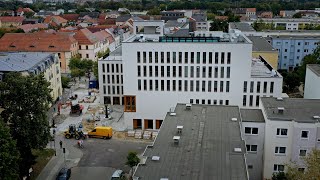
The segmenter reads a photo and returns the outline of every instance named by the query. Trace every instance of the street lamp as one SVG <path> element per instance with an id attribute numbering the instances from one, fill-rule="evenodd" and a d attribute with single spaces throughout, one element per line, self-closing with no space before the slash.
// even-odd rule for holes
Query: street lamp
<path id="1" fill-rule="evenodd" d="M 56 153 L 55 142 L 55 137 L 56 131 L 57 130 L 53 129 L 53 135 L 54 147 L 55 155 L 56 157 Z"/>

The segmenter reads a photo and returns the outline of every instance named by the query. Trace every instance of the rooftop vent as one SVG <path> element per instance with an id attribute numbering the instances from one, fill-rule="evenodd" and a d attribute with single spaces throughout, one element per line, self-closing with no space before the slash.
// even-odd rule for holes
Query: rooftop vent
<path id="1" fill-rule="evenodd" d="M 241 148 L 234 148 L 234 152 L 238 152 L 238 153 L 242 152 Z"/>
<path id="2" fill-rule="evenodd" d="M 237 121 L 237 118 L 231 118 L 232 121 Z"/>
<path id="3" fill-rule="evenodd" d="M 171 116 L 176 116 L 176 113 L 175 112 L 171 112 L 170 115 Z"/>
<path id="4" fill-rule="evenodd" d="M 159 161 L 160 160 L 160 156 L 152 156 L 152 161 Z"/>
<path id="5" fill-rule="evenodd" d="M 313 116 L 314 119 L 320 119 L 320 116 Z"/>
<path id="6" fill-rule="evenodd" d="M 191 110 L 192 105 L 190 104 L 186 104 L 186 110 Z"/>
<path id="7" fill-rule="evenodd" d="M 281 97 L 277 97 L 276 100 L 279 101 L 283 101 L 283 98 Z"/>
<path id="8" fill-rule="evenodd" d="M 174 140 L 174 144 L 179 144 L 180 136 L 174 136 L 173 139 Z"/>
<path id="9" fill-rule="evenodd" d="M 169 180 L 169 178 L 160 178 L 160 180 Z"/>
<path id="10" fill-rule="evenodd" d="M 278 108 L 278 112 L 279 114 L 283 114 L 284 112 L 284 107 L 278 107 L 277 110 Z"/>
<path id="11" fill-rule="evenodd" d="M 182 132 L 183 126 L 178 125 L 177 128 L 178 135 L 179 134 L 183 133 Z"/>

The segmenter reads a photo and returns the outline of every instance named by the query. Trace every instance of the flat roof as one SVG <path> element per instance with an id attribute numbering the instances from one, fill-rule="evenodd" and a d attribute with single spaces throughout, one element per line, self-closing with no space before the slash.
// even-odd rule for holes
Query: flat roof
<path id="1" fill-rule="evenodd" d="M 271 35 L 273 36 L 269 36 L 273 39 L 293 39 L 297 40 L 297 39 L 302 40 L 309 39 L 314 40 L 318 39 L 316 40 L 320 40 L 320 37 L 315 35 L 313 36 L 309 36 L 293 35 L 281 35 L 277 36 L 275 35 Z"/>
<path id="2" fill-rule="evenodd" d="M 237 29 L 244 32 L 251 32 L 249 31 L 255 32 L 255 30 L 250 24 L 241 22 L 231 22 L 229 23 L 231 28 L 233 29 Z"/>
<path id="3" fill-rule="evenodd" d="M 113 51 L 111 53 L 110 51 L 110 56 L 122 56 L 122 46 L 119 47 Z"/>
<path id="4" fill-rule="evenodd" d="M 240 109 L 241 117 L 243 122 L 253 122 L 264 123 L 265 121 L 265 120 L 262 113 L 261 109 Z"/>
<path id="5" fill-rule="evenodd" d="M 282 121 L 293 121 L 303 123 L 315 123 L 320 121 L 318 120 L 313 118 L 313 116 L 320 116 L 320 99 L 314 99 L 292 98 L 282 98 L 282 100 L 278 100 L 277 98 L 271 97 L 262 97 L 261 99 L 261 103 L 263 104 L 266 115 L 269 120 Z M 278 113 L 278 108 L 284 108 L 284 109 L 283 113 Z"/>
<path id="6" fill-rule="evenodd" d="M 255 78 L 259 78 L 261 77 L 266 78 L 270 77 L 274 78 L 277 77 L 281 78 L 282 77 L 280 73 L 273 69 L 265 60 L 261 59 L 252 59 L 251 68 L 251 77 Z"/>
<path id="7" fill-rule="evenodd" d="M 0 71 L 5 72 L 10 72 L 15 71 L 19 72 L 23 71 L 27 71 L 34 68 L 35 67 L 52 55 L 52 53 L 32 52 L 26 52 L 10 53 L 6 53 L 2 52 L 4 53 L 0 53 Z"/>
<path id="8" fill-rule="evenodd" d="M 152 147 L 147 148 L 143 156 L 147 158 L 144 165 L 139 164 L 134 176 L 144 180 L 167 178 L 171 180 L 217 179 L 230 180 L 243 180 L 248 179 L 244 154 L 246 150 L 244 142 L 241 138 L 240 127 L 239 123 L 240 119 L 239 108 L 235 106 L 194 105 L 192 105 L 191 110 L 186 110 L 186 104 L 178 104 L 175 109 L 176 116 L 167 115 L 161 126 L 160 131 Z M 178 145 L 174 145 L 173 136 L 181 136 Z M 177 134 L 177 125 L 183 125 L 182 134 Z M 156 156 L 160 157 L 158 161 L 152 160 L 152 156 Z M 242 152 L 235 152 L 235 148 L 240 148 Z M 231 118 L 237 118 L 237 121 L 232 121 Z"/>
<path id="9" fill-rule="evenodd" d="M 252 47 L 253 51 L 277 51 L 277 50 L 273 48 L 271 44 L 264 38 L 260 36 L 247 36 L 252 42 L 253 43 Z"/>
<path id="10" fill-rule="evenodd" d="M 320 64 L 307 64 L 307 68 L 308 68 L 318 76 L 320 77 Z"/>

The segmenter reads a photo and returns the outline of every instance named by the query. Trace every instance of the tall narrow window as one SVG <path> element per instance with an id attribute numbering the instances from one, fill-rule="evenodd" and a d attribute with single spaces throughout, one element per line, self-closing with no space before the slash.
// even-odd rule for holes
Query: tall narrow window
<path id="1" fill-rule="evenodd" d="M 188 90 L 188 80 L 184 80 L 184 91 L 187 92 Z"/>
<path id="2" fill-rule="evenodd" d="M 206 81 L 202 81 L 202 92 L 205 92 L 206 88 Z"/>
<path id="3" fill-rule="evenodd" d="M 244 81 L 243 90 L 244 93 L 248 92 L 247 91 L 247 81 Z"/>
<path id="4" fill-rule="evenodd" d="M 205 78 L 206 76 L 206 67 L 204 65 L 202 68 L 202 77 Z"/>
<path id="5" fill-rule="evenodd" d="M 114 73 L 114 64 L 111 64 L 111 72 Z"/>
<path id="6" fill-rule="evenodd" d="M 190 77 L 193 78 L 194 76 L 194 66 L 191 66 L 190 69 Z"/>
<path id="7" fill-rule="evenodd" d="M 209 52 L 209 64 L 212 64 L 212 52 Z"/>
<path id="8" fill-rule="evenodd" d="M 260 88 L 261 82 L 259 80 L 257 83 L 257 93 L 260 93 Z"/>
<path id="9" fill-rule="evenodd" d="M 179 77 L 182 77 L 182 66 L 179 66 L 179 71 L 178 74 L 179 72 Z"/>
<path id="10" fill-rule="evenodd" d="M 182 91 L 182 80 L 179 80 L 178 83 L 178 90 L 181 91 Z"/>
<path id="11" fill-rule="evenodd" d="M 200 52 L 197 52 L 197 64 L 200 64 Z"/>
<path id="12" fill-rule="evenodd" d="M 222 72 L 220 74 L 221 78 L 224 78 L 224 67 L 221 67 L 220 71 Z"/>
<path id="13" fill-rule="evenodd" d="M 249 106 L 253 106 L 253 95 L 250 95 L 249 98 Z"/>
<path id="14" fill-rule="evenodd" d="M 194 61 L 194 52 L 191 52 L 191 62 L 193 65 Z"/>
<path id="15" fill-rule="evenodd" d="M 158 80 L 155 80 L 155 91 L 158 91 L 159 87 L 158 88 L 159 85 Z"/>
<path id="16" fill-rule="evenodd" d="M 107 73 L 109 73 L 110 72 L 109 65 L 108 63 L 107 65 Z"/>
<path id="17" fill-rule="evenodd" d="M 218 67 L 215 67 L 214 72 L 214 78 L 218 78 Z"/>
<path id="18" fill-rule="evenodd" d="M 164 63 L 164 52 L 161 52 L 161 63 Z"/>
<path id="19" fill-rule="evenodd" d="M 141 66 L 137 66 L 137 76 L 140 77 L 141 75 Z"/>
<path id="20" fill-rule="evenodd" d="M 152 66 L 149 66 L 149 77 L 150 77 L 154 76 L 151 74 L 153 74 L 152 70 Z"/>
<path id="21" fill-rule="evenodd" d="M 105 64 L 102 64 L 102 72 L 105 72 Z"/>
<path id="22" fill-rule="evenodd" d="M 185 52 L 185 64 L 188 64 L 188 52 Z"/>
<path id="23" fill-rule="evenodd" d="M 203 52 L 203 64 L 206 64 L 206 52 Z"/>
<path id="24" fill-rule="evenodd" d="M 182 63 L 182 52 L 179 52 L 179 63 Z"/>
<path id="25" fill-rule="evenodd" d="M 200 76 L 200 66 L 197 66 L 196 71 L 196 77 L 199 78 Z"/>
<path id="26" fill-rule="evenodd" d="M 116 64 L 116 73 L 119 73 L 119 64 Z"/>
<path id="27" fill-rule="evenodd" d="M 218 92 L 217 91 L 218 82 L 216 81 L 214 81 L 214 92 Z"/>
<path id="28" fill-rule="evenodd" d="M 209 66 L 208 75 L 209 78 L 212 78 L 212 68 L 213 67 Z"/>
<path id="29" fill-rule="evenodd" d="M 167 80 L 167 91 L 170 91 L 170 87 L 171 83 L 170 85 L 170 80 Z"/>
<path id="30" fill-rule="evenodd" d="M 149 90 L 152 91 L 153 89 L 153 81 L 151 80 L 149 80 Z"/>
<path id="31" fill-rule="evenodd" d="M 143 52 L 143 63 L 146 63 L 146 52 Z"/>
<path id="32" fill-rule="evenodd" d="M 188 66 L 184 66 L 184 77 L 188 77 Z"/>
<path id="33" fill-rule="evenodd" d="M 212 90 L 212 81 L 208 81 L 208 92 L 211 92 Z"/>
<path id="34" fill-rule="evenodd" d="M 263 93 L 266 93 L 267 91 L 267 82 L 264 82 L 263 89 Z"/>
<path id="35" fill-rule="evenodd" d="M 152 52 L 149 52 L 149 63 L 152 63 Z"/>
<path id="36" fill-rule="evenodd" d="M 230 67 L 227 67 L 227 78 L 230 78 Z"/>
<path id="37" fill-rule="evenodd" d="M 155 52 L 155 63 L 158 63 L 158 52 Z"/>
<path id="38" fill-rule="evenodd" d="M 170 63 L 170 52 L 167 52 L 167 63 Z"/>
<path id="39" fill-rule="evenodd" d="M 137 52 L 137 63 L 140 63 L 141 61 L 141 57 L 140 52 Z"/>
<path id="40" fill-rule="evenodd" d="M 225 53 L 223 51 L 221 54 L 221 64 L 224 64 L 225 57 Z"/>
<path id="41" fill-rule="evenodd" d="M 217 52 L 215 52 L 215 64 L 218 64 L 219 58 L 219 53 Z"/>
<path id="42" fill-rule="evenodd" d="M 256 105 L 258 108 L 259 104 L 259 100 L 260 96 L 258 94 L 256 97 Z"/>
<path id="43" fill-rule="evenodd" d="M 142 80 L 138 79 L 138 90 L 141 90 L 141 81 Z"/>
<path id="44" fill-rule="evenodd" d="M 173 58 L 173 63 L 176 63 L 176 52 L 173 52 L 173 56 L 172 54 Z"/>
<path id="45" fill-rule="evenodd" d="M 144 80 L 144 86 L 143 84 L 144 87 L 145 92 L 147 89 L 147 80 Z"/>
<path id="46" fill-rule="evenodd" d="M 224 86 L 224 81 L 220 81 L 220 92 L 223 92 Z"/>
<path id="47" fill-rule="evenodd" d="M 136 110 L 136 100 L 135 96 L 124 96 L 124 103 L 125 107 L 124 111 L 127 112 L 135 112 Z"/>
<path id="48" fill-rule="evenodd" d="M 250 84 L 250 93 L 253 93 L 254 85 L 254 81 L 251 81 Z"/>
<path id="49" fill-rule="evenodd" d="M 226 81 L 226 92 L 229 92 L 230 85 L 230 81 Z"/>
<path id="50" fill-rule="evenodd" d="M 194 83 L 192 79 L 190 82 L 190 91 L 193 92 L 194 90 Z"/>
<path id="51" fill-rule="evenodd" d="M 167 66 L 167 77 L 170 77 L 170 66 Z"/>
<path id="52" fill-rule="evenodd" d="M 164 66 L 161 66 L 161 77 L 164 77 Z"/>
<path id="53" fill-rule="evenodd" d="M 231 52 L 228 52 L 227 55 L 227 64 L 230 64 L 231 62 Z"/>
<path id="54" fill-rule="evenodd" d="M 173 71 L 172 69 L 173 73 L 173 77 L 176 77 L 176 66 L 173 66 Z"/>
<path id="55" fill-rule="evenodd" d="M 172 84 L 173 82 L 172 86 L 172 90 L 175 91 L 176 91 L 176 80 L 173 80 Z"/>
<path id="56" fill-rule="evenodd" d="M 243 95 L 243 106 L 246 106 L 246 97 L 247 99 L 246 95 Z"/>
<path id="57" fill-rule="evenodd" d="M 147 75 L 147 66 L 143 66 L 143 76 L 146 77 Z"/>
<path id="58" fill-rule="evenodd" d="M 274 89 L 274 82 L 271 82 L 270 87 L 270 93 L 273 93 Z"/>
<path id="59" fill-rule="evenodd" d="M 199 92 L 200 86 L 199 88 L 200 84 L 200 81 L 196 81 L 196 91 Z"/>
<path id="60" fill-rule="evenodd" d="M 161 91 L 164 91 L 164 80 L 161 80 Z"/>
<path id="61" fill-rule="evenodd" d="M 158 66 L 155 66 L 155 77 L 158 77 Z"/>

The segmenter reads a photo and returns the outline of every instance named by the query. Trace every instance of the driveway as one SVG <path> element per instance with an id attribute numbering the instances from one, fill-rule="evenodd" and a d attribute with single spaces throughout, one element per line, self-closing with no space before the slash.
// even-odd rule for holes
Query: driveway
<path id="1" fill-rule="evenodd" d="M 77 167 L 107 167 L 117 169 L 121 169 L 128 173 L 131 167 L 125 165 L 127 158 L 128 152 L 133 151 L 137 152 L 139 156 L 142 154 L 148 144 L 149 143 L 140 142 L 126 141 L 128 140 L 111 139 L 108 140 L 91 138 L 84 141 L 84 148 L 82 149 L 83 155 Z"/>

